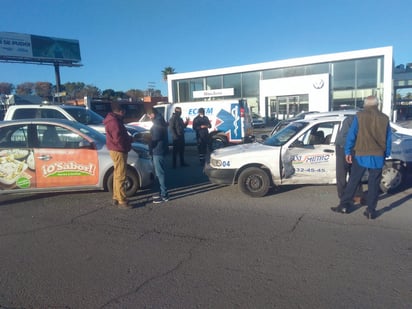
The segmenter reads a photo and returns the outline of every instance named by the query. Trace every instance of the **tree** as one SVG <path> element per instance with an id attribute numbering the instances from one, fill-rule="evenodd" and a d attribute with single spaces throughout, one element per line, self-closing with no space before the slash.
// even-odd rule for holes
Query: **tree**
<path id="1" fill-rule="evenodd" d="M 141 100 L 144 96 L 144 92 L 138 89 L 130 89 L 125 93 L 128 98 L 132 99 L 132 101 L 136 102 L 141 101 Z"/>
<path id="2" fill-rule="evenodd" d="M 67 98 L 70 99 L 78 99 L 84 97 L 81 93 L 84 89 L 85 88 L 85 84 L 81 82 L 69 82 L 62 85 L 62 90 L 65 90 L 67 95 Z"/>
<path id="3" fill-rule="evenodd" d="M 46 100 L 46 99 L 50 99 L 52 96 L 52 84 L 48 82 L 36 82 L 34 85 L 34 90 L 36 95 Z"/>
<path id="4" fill-rule="evenodd" d="M 176 73 L 174 68 L 169 66 L 167 67 L 166 67 L 161 71 L 162 75 L 164 81 L 167 81 L 167 76 L 171 74 L 175 74 Z"/>
<path id="5" fill-rule="evenodd" d="M 110 100 L 115 98 L 115 91 L 112 89 L 107 89 L 102 92 L 102 97 L 106 99 Z"/>
<path id="6" fill-rule="evenodd" d="M 83 89 L 78 92 L 76 98 L 79 99 L 83 98 L 86 96 L 91 98 L 95 98 L 100 97 L 101 92 L 100 89 L 95 86 L 91 85 L 86 85 Z"/>
<path id="7" fill-rule="evenodd" d="M 34 83 L 28 82 L 27 82 L 17 85 L 16 90 L 16 94 L 19 95 L 31 95 L 33 92 L 34 87 Z"/>
<path id="8" fill-rule="evenodd" d="M 0 84 L 0 94 L 3 94 L 10 95 L 14 89 L 14 88 L 13 84 L 4 82 L 3 82 L 1 83 Z"/>

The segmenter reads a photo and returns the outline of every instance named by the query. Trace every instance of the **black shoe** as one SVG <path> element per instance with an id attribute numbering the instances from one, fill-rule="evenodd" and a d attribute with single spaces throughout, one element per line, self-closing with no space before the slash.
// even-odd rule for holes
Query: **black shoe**
<path id="1" fill-rule="evenodd" d="M 340 205 L 339 205 L 335 207 L 331 207 L 331 210 L 335 212 L 342 213 L 344 214 L 348 212 L 346 207 L 344 207 Z"/>
<path id="2" fill-rule="evenodd" d="M 159 196 L 158 198 L 153 199 L 153 203 L 157 204 L 167 202 L 169 201 L 169 197 L 163 197 Z"/>
<path id="3" fill-rule="evenodd" d="M 366 209 L 363 214 L 364 214 L 364 216 L 368 219 L 372 219 L 372 220 L 376 218 L 377 218 L 378 213 L 377 212 L 376 210 L 372 210 L 372 211 L 368 209 Z"/>

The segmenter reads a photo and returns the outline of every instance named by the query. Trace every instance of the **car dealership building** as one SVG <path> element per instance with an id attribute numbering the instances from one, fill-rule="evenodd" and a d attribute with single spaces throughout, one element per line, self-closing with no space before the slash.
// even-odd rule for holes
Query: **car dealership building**
<path id="1" fill-rule="evenodd" d="M 412 88 L 412 74 L 400 75 L 405 72 L 394 69 L 393 54 L 393 47 L 385 47 L 282 60 L 255 64 L 168 75 L 168 90 L 170 102 L 186 102 L 229 99 L 246 99 L 252 111 L 268 119 L 273 118 L 283 119 L 291 117 L 302 111 L 326 111 L 358 108 L 362 108 L 364 97 L 371 95 L 375 95 L 380 99 L 382 111 L 391 117 L 395 117 L 396 90 L 403 88 Z"/>

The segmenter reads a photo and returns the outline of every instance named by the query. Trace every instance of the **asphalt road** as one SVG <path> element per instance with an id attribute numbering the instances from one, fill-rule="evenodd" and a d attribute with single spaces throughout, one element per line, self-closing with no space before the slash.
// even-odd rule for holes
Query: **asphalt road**
<path id="1" fill-rule="evenodd" d="M 405 190 L 393 195 L 382 195 L 378 207 L 382 213 L 376 220 L 368 221 L 362 216 L 363 208 L 346 215 L 333 213 L 330 208 L 338 203 L 335 186 L 288 186 L 273 190 L 266 197 L 253 199 L 241 194 L 237 187 L 221 187 L 210 184 L 198 164 L 195 148 L 186 151 L 190 167 L 167 170 L 171 199 L 167 204 L 153 205 L 151 201 L 152 189 L 144 190 L 133 198 L 134 210 L 119 210 L 110 205 L 110 193 L 101 192 L 0 196 L 0 308 L 294 308 L 412 308 L 412 186 L 408 185 Z"/>

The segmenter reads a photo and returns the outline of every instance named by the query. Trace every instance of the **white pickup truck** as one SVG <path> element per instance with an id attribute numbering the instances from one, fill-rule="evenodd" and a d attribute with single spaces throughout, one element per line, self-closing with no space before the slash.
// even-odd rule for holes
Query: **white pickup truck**
<path id="1" fill-rule="evenodd" d="M 90 127 L 103 134 L 105 134 L 105 127 L 103 123 L 103 117 L 95 112 L 83 106 L 65 105 L 39 104 L 27 104 L 23 105 L 13 105 L 9 106 L 5 114 L 4 121 L 9 120 L 32 119 L 44 118 L 65 119 L 82 123 Z M 150 137 L 150 132 L 146 129 L 126 124 L 126 128 L 130 135 L 134 136 L 136 141 L 140 143 L 147 144 Z"/>
<path id="2" fill-rule="evenodd" d="M 44 118 L 67 119 L 73 121 L 77 121 L 89 126 L 102 133 L 105 133 L 103 122 L 102 124 L 103 119 L 100 115 L 82 106 L 62 105 L 40 104 L 27 104 L 23 105 L 12 105 L 8 107 L 4 117 L 4 121 L 9 120 Z"/>
<path id="3" fill-rule="evenodd" d="M 296 184 L 336 184 L 335 140 L 344 116 L 334 116 L 299 120 L 291 123 L 268 138 L 262 143 L 243 144 L 215 150 L 211 155 L 210 161 L 205 168 L 205 172 L 211 182 L 218 184 L 237 184 L 242 192 L 253 197 L 261 197 L 267 194 L 270 187 L 274 186 Z M 381 190 L 385 192 L 396 189 L 400 187 L 407 171 L 412 165 L 412 129 L 397 130 L 396 125 L 391 124 L 392 130 L 392 157 L 387 159 L 382 173 Z"/>

